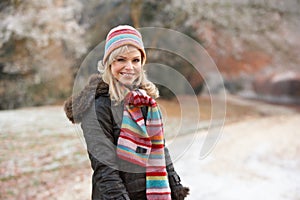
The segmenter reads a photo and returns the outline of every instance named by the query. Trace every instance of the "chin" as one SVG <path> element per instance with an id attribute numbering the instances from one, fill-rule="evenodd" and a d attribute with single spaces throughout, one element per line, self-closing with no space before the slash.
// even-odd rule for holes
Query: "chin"
<path id="1" fill-rule="evenodd" d="M 133 85 L 133 81 L 124 81 L 123 84 L 126 85 L 130 86 Z"/>
<path id="2" fill-rule="evenodd" d="M 125 80 L 119 80 L 120 83 L 126 85 L 132 85 L 133 83 L 133 81 Z"/>
<path id="3" fill-rule="evenodd" d="M 136 79 L 129 79 L 125 80 L 127 79 L 123 80 L 125 79 L 122 80 L 121 78 L 120 82 L 125 85 L 130 85 L 134 84 L 134 80 Z"/>

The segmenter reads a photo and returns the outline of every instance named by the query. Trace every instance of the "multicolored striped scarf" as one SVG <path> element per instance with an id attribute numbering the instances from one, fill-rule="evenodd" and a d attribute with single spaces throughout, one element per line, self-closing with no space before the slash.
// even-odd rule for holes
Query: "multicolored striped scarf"
<path id="1" fill-rule="evenodd" d="M 145 90 L 138 89 L 140 90 L 131 91 L 125 99 L 124 109 L 120 135 L 118 140 L 117 149 L 117 155 L 124 160 L 146 167 L 146 194 L 148 200 L 171 200 L 170 189 L 168 181 L 168 177 L 166 169 L 164 149 L 164 137 L 162 120 L 160 111 L 155 100 L 147 95 Z M 142 106 L 148 106 L 147 118 L 145 121 L 141 109 Z"/>

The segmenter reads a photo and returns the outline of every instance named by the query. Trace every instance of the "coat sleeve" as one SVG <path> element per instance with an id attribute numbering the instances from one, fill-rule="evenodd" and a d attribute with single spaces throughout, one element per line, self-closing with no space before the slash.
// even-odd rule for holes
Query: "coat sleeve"
<path id="1" fill-rule="evenodd" d="M 93 186 L 92 197 L 93 200 L 99 199 L 104 200 L 112 199 L 117 200 L 129 200 L 128 194 L 121 178 L 119 174 L 116 155 L 116 148 L 114 144 L 112 116 L 110 107 L 105 104 L 108 102 L 96 102 L 96 108 L 93 104 L 84 116 L 81 125 L 83 131 L 92 168 L 94 172 L 92 182 Z"/>
<path id="2" fill-rule="evenodd" d="M 172 200 L 184 200 L 184 199 L 189 193 L 189 188 L 187 187 L 182 186 L 180 177 L 179 176 L 175 170 L 174 167 L 172 160 L 167 147 L 165 147 L 165 151 L 166 167 L 167 170 L 169 183 L 171 191 Z"/>

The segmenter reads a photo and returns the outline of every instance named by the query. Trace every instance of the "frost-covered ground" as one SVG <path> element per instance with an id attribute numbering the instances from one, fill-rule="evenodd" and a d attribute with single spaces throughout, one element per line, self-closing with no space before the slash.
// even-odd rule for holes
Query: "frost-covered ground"
<path id="1" fill-rule="evenodd" d="M 205 132 L 199 134 L 193 144 L 175 164 L 177 171 L 181 174 L 183 182 L 191 188 L 191 196 L 187 199 L 226 200 L 252 199 L 261 200 L 269 199 L 278 200 L 296 200 L 300 199 L 300 135 L 299 127 L 300 121 L 300 115 L 279 116 L 271 117 L 261 119 L 253 119 L 230 125 L 225 127 L 223 135 L 211 153 L 204 159 L 200 160 L 199 157 L 202 143 L 205 138 Z M 177 140 L 175 145 L 177 149 L 185 140 L 189 140 L 189 136 L 185 136 Z"/>
<path id="2" fill-rule="evenodd" d="M 167 142 L 177 170 L 181 177 L 183 184 L 191 187 L 191 194 L 188 199 L 195 200 L 201 199 L 214 200 L 254 199 L 293 200 L 300 200 L 300 144 L 299 135 L 300 113 L 290 108 L 265 104 L 228 97 L 227 122 L 223 129 L 223 134 L 211 153 L 203 159 L 199 159 L 203 142 L 206 137 L 206 131 L 190 132 L 186 135 L 168 138 Z M 89 199 L 91 187 L 91 170 L 80 133 L 79 127 L 71 125 L 66 119 L 61 106 L 49 106 L 51 107 L 28 108 L 18 110 L 2 111 L 0 113 L 0 199 L 46 199 L 77 200 Z M 168 105 L 175 106 L 169 102 L 163 106 L 166 112 L 170 113 L 168 126 L 165 130 L 172 130 L 172 121 L 177 114 L 168 111 Z M 191 127 L 185 121 L 184 126 Z"/>

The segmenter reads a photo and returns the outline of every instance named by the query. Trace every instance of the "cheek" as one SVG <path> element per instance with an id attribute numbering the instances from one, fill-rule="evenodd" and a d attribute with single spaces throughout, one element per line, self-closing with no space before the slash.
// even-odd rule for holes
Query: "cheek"
<path id="1" fill-rule="evenodd" d="M 120 69 L 117 67 L 119 66 L 113 65 L 112 64 L 110 70 L 111 68 L 111 72 L 113 76 L 117 76 L 119 72 Z"/>
<path id="2" fill-rule="evenodd" d="M 136 72 L 140 73 L 142 71 L 142 67 L 143 66 L 139 65 L 135 67 Z"/>

